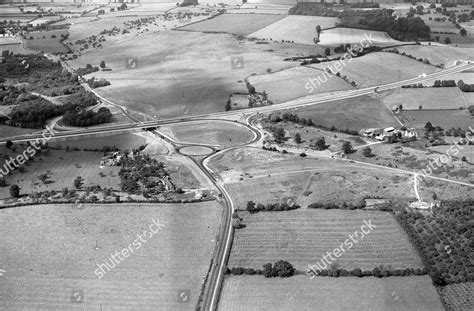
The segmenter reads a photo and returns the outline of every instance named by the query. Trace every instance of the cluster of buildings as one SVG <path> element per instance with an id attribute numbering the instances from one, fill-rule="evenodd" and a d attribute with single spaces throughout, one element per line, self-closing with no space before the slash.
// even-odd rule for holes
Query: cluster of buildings
<path id="1" fill-rule="evenodd" d="M 249 107 L 255 107 L 271 105 L 273 104 L 269 99 L 268 101 L 267 94 L 265 93 L 256 93 L 254 94 L 250 94 L 248 95 Z"/>
<path id="2" fill-rule="evenodd" d="M 120 166 L 122 162 L 122 159 L 127 158 L 134 159 L 135 156 L 132 150 L 128 151 L 121 151 L 107 152 L 102 158 L 100 162 L 100 166 Z"/>
<path id="3" fill-rule="evenodd" d="M 411 128 L 402 129 L 398 130 L 393 127 L 383 128 L 371 128 L 364 130 L 362 134 L 367 137 L 382 141 L 388 140 L 393 137 L 401 139 L 404 138 L 416 138 L 417 136 L 415 129 Z"/>

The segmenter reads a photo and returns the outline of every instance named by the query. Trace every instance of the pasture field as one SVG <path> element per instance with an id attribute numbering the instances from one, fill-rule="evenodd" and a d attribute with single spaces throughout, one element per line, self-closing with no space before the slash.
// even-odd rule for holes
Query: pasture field
<path id="1" fill-rule="evenodd" d="M 460 24 L 462 28 L 466 29 L 467 33 L 472 36 L 473 34 L 474 36 L 474 23 L 472 21 L 468 21 L 470 22 L 460 23 Z"/>
<path id="2" fill-rule="evenodd" d="M 376 168 L 341 160 L 337 160 L 325 157 L 317 158 L 301 158 L 297 155 L 287 155 L 266 151 L 256 148 L 241 148 L 219 154 L 209 160 L 209 166 L 226 184 L 226 188 L 235 201 L 237 208 L 244 209 L 248 200 L 265 203 L 275 203 L 291 198 L 304 207 L 314 202 L 331 203 L 358 203 L 366 196 L 375 196 L 394 199 L 411 199 L 415 197 L 411 176 L 405 173 Z"/>
<path id="3" fill-rule="evenodd" d="M 369 277 L 360 278 L 354 277 L 342 277 L 338 278 L 326 277 L 317 277 L 312 280 L 305 276 L 298 276 L 287 278 L 268 279 L 258 275 L 256 276 L 232 276 L 225 279 L 224 285 L 219 304 L 219 310 L 241 311 L 274 310 L 297 311 L 330 310 L 381 311 L 440 311 L 444 310 L 438 295 L 428 276 L 398 277 L 381 278 Z"/>
<path id="4" fill-rule="evenodd" d="M 447 32 L 458 33 L 459 31 L 454 25 L 451 21 L 448 20 L 448 17 L 445 16 L 440 13 L 432 13 L 430 14 L 424 14 L 420 16 L 424 21 L 426 25 L 430 27 L 431 32 L 433 33 L 433 37 L 437 35 L 441 36 L 442 37 L 449 36 L 449 34 L 439 34 L 435 32 Z M 441 20 L 440 22 L 433 20 L 436 18 L 446 18 L 446 21 L 442 22 Z M 428 20 L 431 16 L 432 20 Z M 434 11 L 433 9 L 432 12 Z"/>
<path id="5" fill-rule="evenodd" d="M 321 262 L 323 255 L 337 248 L 358 231 L 357 236 L 361 236 L 361 226 L 370 222 L 374 228 L 365 236 L 356 242 L 352 248 L 348 249 L 338 258 L 334 257 L 332 263 L 336 263 L 338 268 L 349 270 L 359 268 L 363 270 L 371 270 L 382 265 L 394 269 L 419 268 L 423 267 L 421 260 L 408 240 L 408 238 L 391 213 L 375 211 L 355 210 L 340 210 L 300 209 L 283 212 L 261 212 L 254 214 L 243 212 L 238 213 L 246 227 L 235 231 L 231 254 L 229 260 L 228 266 L 261 269 L 264 264 L 269 262 L 273 263 L 281 259 L 290 262 L 298 271 L 307 271 L 310 265 Z M 331 266 L 322 264 L 323 268 L 329 270 Z"/>
<path id="6" fill-rule="evenodd" d="M 173 124 L 160 127 L 159 130 L 168 135 L 179 143 L 194 143 L 212 146 L 224 146 L 226 147 L 243 144 L 251 141 L 254 136 L 253 132 L 238 123 L 215 120 L 205 120 L 201 121 L 193 121 L 174 125 Z"/>
<path id="7" fill-rule="evenodd" d="M 453 80 L 457 83 L 459 80 L 463 80 L 465 83 L 470 84 L 474 84 L 474 71 L 464 71 L 462 72 L 453 74 L 449 76 L 449 80 Z M 423 84 L 426 85 L 433 85 L 435 81 L 440 79 L 431 79 L 433 80 L 428 80 Z M 471 92 L 464 92 L 463 94 L 465 97 L 472 94 Z"/>
<path id="8" fill-rule="evenodd" d="M 462 149 L 458 149 L 458 154 L 455 156 L 458 158 L 466 157 L 466 158 L 469 162 L 474 163 L 474 145 L 465 145 L 460 147 L 464 148 Z M 435 146 L 427 148 L 432 151 L 437 152 L 441 154 L 446 153 L 448 153 L 452 151 L 447 151 L 453 146 L 451 145 L 442 145 L 438 146 Z"/>
<path id="9" fill-rule="evenodd" d="M 382 95 L 375 94 L 373 95 L 366 95 L 354 98 L 333 101 L 311 106 L 296 109 L 295 113 L 302 117 L 311 118 L 314 123 L 328 127 L 334 126 L 340 129 L 346 129 L 346 128 L 358 130 L 368 128 L 383 128 L 391 126 L 397 127 L 401 125 L 396 120 L 390 110 L 385 107 L 382 102 Z"/>
<path id="10" fill-rule="evenodd" d="M 38 132 L 38 129 L 34 129 L 24 128 L 14 127 L 6 125 L 0 124 L 0 137 L 3 138 L 10 137 L 27 134 Z"/>
<path id="11" fill-rule="evenodd" d="M 215 17 L 196 23 L 186 26 L 180 28 L 181 30 L 185 30 L 201 32 L 212 32 L 210 33 L 220 32 L 245 36 L 261 29 L 281 19 L 282 16 L 271 14 L 222 14 Z"/>
<path id="12" fill-rule="evenodd" d="M 173 156 L 165 155 L 153 156 L 158 160 L 164 163 L 165 167 L 171 178 L 179 187 L 185 190 L 194 189 L 207 189 L 211 190 L 215 188 L 205 176 L 190 159 L 184 156 L 175 155 L 171 155 Z"/>
<path id="13" fill-rule="evenodd" d="M 404 52 L 417 58 L 428 59 L 432 65 L 443 64 L 447 67 L 452 66 L 455 62 L 459 60 L 463 60 L 467 59 L 474 54 L 474 48 L 470 47 L 462 48 L 452 46 L 436 45 L 427 46 L 425 45 L 411 45 L 407 46 L 401 46 L 396 48 L 400 53 Z M 442 34 L 442 38 L 444 38 Z"/>
<path id="14" fill-rule="evenodd" d="M 32 20 L 34 21 L 28 22 L 34 26 L 37 26 L 48 22 L 60 20 L 60 16 L 45 16 Z"/>
<path id="15" fill-rule="evenodd" d="M 33 192 L 39 192 L 55 190 L 58 191 L 65 187 L 70 189 L 74 189 L 74 180 L 77 176 L 81 176 L 84 180 L 84 187 L 95 185 L 99 185 L 103 188 L 111 188 L 120 190 L 120 179 L 117 175 L 121 167 L 99 167 L 102 156 L 102 152 L 66 152 L 62 150 L 51 150 L 49 155 L 37 155 L 34 161 L 29 165 L 22 165 L 27 170 L 23 173 L 16 169 L 13 174 L 5 177 L 8 185 L 17 184 L 21 189 L 21 194 L 29 194 Z M 48 183 L 44 184 L 38 179 L 39 175 L 44 173 L 49 170 L 51 171 L 52 175 Z M 18 147 L 16 151 L 7 153 L 4 146 L 2 146 L 2 154 L 13 157 L 22 153 L 24 148 Z M 5 198 L 10 197 L 9 191 L 9 187 L 0 187 L 0 197 Z M 99 175 L 102 173 L 103 177 Z"/>
<path id="16" fill-rule="evenodd" d="M 474 37 L 473 35 L 461 36 L 459 33 L 446 35 L 446 36 L 450 38 L 452 42 L 452 44 L 458 47 L 465 48 L 472 48 L 474 44 Z"/>
<path id="17" fill-rule="evenodd" d="M 326 131 L 315 127 L 304 126 L 291 122 L 282 122 L 274 123 L 266 121 L 263 124 L 265 129 L 271 126 L 281 126 L 284 128 L 286 137 L 289 138 L 280 146 L 297 146 L 301 148 L 310 148 L 310 144 L 318 138 L 323 136 L 330 152 L 339 152 L 344 141 L 351 141 L 353 147 L 357 147 L 368 144 L 364 139 L 360 137 L 337 132 Z M 301 143 L 297 144 L 294 139 L 296 133 L 299 133 L 302 139 Z M 270 132 L 269 128 L 267 132 Z"/>
<path id="18" fill-rule="evenodd" d="M 468 127 L 473 125 L 472 118 L 469 113 L 466 109 L 462 110 L 457 110 L 435 111 L 402 111 L 398 116 L 402 121 L 407 120 L 411 120 L 410 126 L 421 131 L 428 121 L 435 125 L 438 125 L 445 129 L 453 128 L 457 128 L 468 129 Z"/>
<path id="19" fill-rule="evenodd" d="M 214 202 L 184 204 L 114 204 L 100 205 L 84 204 L 80 210 L 71 205 L 45 205 L 18 207 L 0 210 L 2 223 L 0 230 L 2 236 L 0 257 L 5 273 L 0 284 L 0 309 L 5 310 L 113 310 L 158 310 L 188 310 L 195 309 L 201 287 L 208 269 L 215 244 L 222 207 Z M 111 254 L 132 246 L 134 252 L 114 258 L 120 263 L 112 265 Z M 177 298 L 182 290 L 190 290 L 187 303 L 181 303 Z M 73 303 L 73 292 L 82 291 L 83 301 L 79 304 Z M 98 266 L 102 265 L 105 275 L 99 279 Z M 104 267 L 106 263 L 115 268 Z M 139 233 L 142 237 L 141 243 L 138 237 Z M 140 242 L 139 247 L 133 241 Z"/>
<path id="20" fill-rule="evenodd" d="M 402 105 L 404 110 L 452 110 L 467 109 L 469 105 L 474 105 L 474 101 L 468 102 L 472 98 L 465 97 L 463 92 L 457 87 L 450 87 L 448 88 L 444 87 L 442 88 L 411 88 L 399 89 L 386 92 L 386 95 L 383 99 L 383 103 L 390 109 L 394 106 Z"/>
<path id="21" fill-rule="evenodd" d="M 419 176 L 418 189 L 419 194 L 423 201 L 431 201 L 435 193 L 439 200 L 468 200 L 474 198 L 473 188 L 468 186 L 453 183 Z M 452 180 L 460 180 L 474 185 L 474 175 L 471 168 L 471 171 L 463 170 L 459 170 L 454 172 L 448 173 L 443 176 Z M 470 175 L 470 179 L 465 177 Z"/>
<path id="22" fill-rule="evenodd" d="M 1 4 L 0 7 L 0 9 L 2 13 L 0 16 L 2 19 L 3 17 L 3 15 L 17 14 L 21 15 L 22 13 L 19 9 L 18 7 L 8 4 Z"/>
<path id="23" fill-rule="evenodd" d="M 394 45 L 401 44 L 401 42 L 393 39 L 384 32 L 357 29 L 349 28 L 333 28 L 335 29 L 323 30 L 320 35 L 320 42 L 317 44 L 324 45 L 337 45 L 350 43 L 351 44 L 360 44 L 361 41 L 367 38 L 371 38 L 372 42 L 371 45 L 376 45 L 380 46 L 389 45 Z"/>
<path id="24" fill-rule="evenodd" d="M 113 147 L 115 146 L 121 150 L 134 149 L 138 149 L 141 145 L 145 145 L 147 143 L 146 139 L 137 134 L 129 133 L 131 134 L 124 134 L 108 135 L 100 137 L 97 136 L 85 138 L 81 138 L 74 140 L 69 139 L 66 141 L 54 141 L 49 144 L 55 146 L 61 146 L 63 149 L 67 146 L 79 148 L 79 149 L 83 150 L 84 148 L 89 149 L 101 149 L 105 146 Z"/>
<path id="25" fill-rule="evenodd" d="M 451 284 L 441 288 L 440 291 L 441 296 L 445 304 L 447 311 L 468 310 L 474 310 L 474 282 L 463 283 Z"/>
<path id="26" fill-rule="evenodd" d="M 461 156 L 454 157 L 447 163 L 438 167 L 435 163 L 440 160 L 441 153 L 436 152 L 429 150 L 420 150 L 416 148 L 412 148 L 407 145 L 385 144 L 381 144 L 370 145 L 374 157 L 368 158 L 364 156 L 360 150 L 347 156 L 347 159 L 361 161 L 373 164 L 420 173 L 425 170 L 426 174 L 432 174 L 433 176 L 451 179 L 457 181 L 470 183 L 474 183 L 474 176 L 471 163 L 461 161 Z M 447 185 L 442 181 L 440 185 L 433 183 L 433 179 L 427 179 L 428 183 L 421 185 L 430 197 L 433 192 L 439 193 L 439 188 L 443 188 Z M 467 189 L 464 186 L 454 187 L 450 192 L 444 192 L 444 199 L 460 197 L 465 197 L 470 194 L 463 192 Z M 429 167 L 430 162 L 435 169 Z M 448 154 L 453 155 L 452 151 Z"/>
<path id="27" fill-rule="evenodd" d="M 132 110 L 158 118 L 166 118 L 187 115 L 205 114 L 211 112 L 224 111 L 229 94 L 238 92 L 247 93 L 244 79 L 253 73 L 265 73 L 269 67 L 274 71 L 299 66 L 296 62 L 286 62 L 282 60 L 290 55 L 313 52 L 315 48 L 276 44 L 258 44 L 248 41 L 238 41 L 234 36 L 226 34 L 208 34 L 184 31 L 162 31 L 157 33 L 148 33 L 137 36 L 126 37 L 112 45 L 108 36 L 103 49 L 89 51 L 76 60 L 69 62 L 73 68 L 85 67 L 87 63 L 97 65 L 102 58 L 113 71 L 107 72 L 102 71 L 94 73 L 95 78 L 104 78 L 111 82 L 110 86 L 95 90 L 101 95 Z M 138 68 L 133 70 L 126 69 L 125 63 L 128 58 L 138 59 Z M 244 65 L 239 69 L 234 69 L 231 65 L 231 57 L 241 57 Z"/>
<path id="28" fill-rule="evenodd" d="M 249 77 L 248 81 L 253 85 L 258 92 L 264 91 L 268 94 L 268 98 L 273 102 L 277 104 L 301 97 L 313 94 L 338 91 L 355 89 L 349 83 L 340 78 L 336 77 L 328 79 L 326 83 L 318 83 L 318 78 L 324 80 L 323 71 L 309 67 L 302 66 L 292 68 L 268 74 L 257 75 Z"/>
<path id="29" fill-rule="evenodd" d="M 330 28 L 335 26 L 339 19 L 334 17 L 307 16 L 297 15 L 289 15 L 284 18 L 271 24 L 248 35 L 248 37 L 252 37 L 261 39 L 277 41 L 288 41 L 303 44 L 314 45 L 313 39 L 317 36 L 316 25 L 320 25 L 322 29 Z"/>
<path id="30" fill-rule="evenodd" d="M 377 52 L 353 59 L 340 71 L 341 76 L 346 75 L 350 81 L 355 81 L 358 87 L 364 87 L 387 84 L 393 82 L 417 77 L 423 73 L 429 74 L 440 70 L 433 66 L 422 63 L 404 56 L 391 53 L 381 52 Z M 324 63 L 308 65 L 311 67 L 323 70 L 330 65 L 334 68 L 334 61 Z M 392 64 L 398 64 L 394 67 Z"/>
<path id="31" fill-rule="evenodd" d="M 261 14 L 270 14 L 285 15 L 288 11 L 293 5 L 277 4 L 267 4 L 263 3 L 263 4 L 257 3 L 260 1 L 252 1 L 252 3 L 247 3 L 241 4 L 238 8 L 234 9 L 227 9 L 226 12 L 233 14 L 246 14 L 250 13 Z"/>
<path id="32" fill-rule="evenodd" d="M 15 54 L 29 54 L 36 51 L 31 50 L 29 49 L 25 49 L 21 40 L 17 38 L 13 37 L 3 37 L 1 38 L 0 39 L 0 53 L 6 50 Z"/>
<path id="33" fill-rule="evenodd" d="M 66 30 L 52 30 L 50 31 L 46 31 L 30 32 L 26 34 L 24 40 L 26 47 L 32 49 L 49 53 L 65 53 L 69 52 L 69 48 L 61 42 L 60 43 L 62 33 L 65 35 L 69 32 Z M 55 38 L 52 37 L 55 36 Z"/>

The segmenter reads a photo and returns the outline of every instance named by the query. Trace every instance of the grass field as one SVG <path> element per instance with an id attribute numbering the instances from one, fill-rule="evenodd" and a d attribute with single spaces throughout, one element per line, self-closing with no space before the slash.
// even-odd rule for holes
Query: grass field
<path id="1" fill-rule="evenodd" d="M 81 210 L 69 205 L 48 205 L 21 207 L 0 210 L 2 222 L 0 233 L 2 237 L 0 259 L 6 272 L 0 284 L 0 307 L 4 310 L 110 310 L 190 310 L 195 308 L 202 283 L 207 272 L 214 247 L 221 213 L 221 207 L 214 202 L 186 204 L 131 204 L 83 205 Z M 121 261 L 112 269 L 99 279 L 96 273 L 97 265 L 107 262 L 111 265 L 111 254 L 126 248 L 138 239 L 138 234 L 142 235 L 141 247 L 133 246 L 135 252 L 120 256 Z M 76 290 L 83 291 L 83 302 L 79 304 L 73 303 L 71 297 Z M 150 228 L 157 233 L 150 237 L 149 227 L 154 220 L 165 226 L 158 231 L 156 225 Z M 187 304 L 177 300 L 183 290 L 189 290 Z"/>
<path id="2" fill-rule="evenodd" d="M 32 133 L 38 132 L 38 129 L 34 129 L 24 128 L 14 127 L 6 125 L 1 124 L 0 127 L 0 137 L 3 138 Z"/>
<path id="3" fill-rule="evenodd" d="M 60 42 L 62 33 L 65 35 L 69 32 L 66 30 L 52 30 L 50 31 L 46 31 L 30 32 L 25 35 L 25 43 L 26 47 L 32 49 L 49 53 L 66 53 L 70 51 L 67 46 Z M 52 38 L 53 35 L 56 38 Z"/>
<path id="4" fill-rule="evenodd" d="M 21 194 L 29 194 L 33 192 L 49 191 L 53 190 L 60 191 L 65 187 L 70 189 L 74 189 L 74 180 L 77 176 L 81 176 L 84 180 L 84 187 L 95 185 L 99 185 L 103 188 L 107 188 L 120 189 L 120 179 L 117 174 L 121 167 L 107 167 L 99 168 L 100 162 L 102 156 L 102 152 L 66 152 L 62 150 L 51 150 L 49 155 L 38 155 L 30 165 L 23 165 L 26 170 L 23 174 L 19 170 L 15 170 L 12 175 L 7 175 L 6 180 L 8 185 L 17 184 L 21 187 Z M 49 182 L 44 184 L 38 179 L 38 175 L 45 173 L 48 170 L 52 171 L 52 175 Z M 9 197 L 9 187 L 4 187 L 0 189 L 0 197 L 5 198 Z M 11 152 L 7 155 L 15 156 L 23 153 L 23 148 L 18 147 L 16 152 Z M 2 145 L 2 154 L 5 154 L 4 148 Z M 99 173 L 103 173 L 104 177 L 100 177 Z"/>
<path id="5" fill-rule="evenodd" d="M 112 135 L 101 137 L 84 138 L 76 140 L 70 140 L 59 142 L 55 142 L 55 141 L 50 144 L 53 146 L 60 146 L 64 148 L 67 146 L 80 148 L 81 150 L 85 148 L 88 149 L 101 149 L 105 146 L 116 147 L 122 150 L 133 149 L 138 149 L 142 145 L 146 144 L 146 139 L 137 134 L 121 134 L 117 135 Z"/>
<path id="6" fill-rule="evenodd" d="M 457 128 L 468 129 L 468 127 L 473 125 L 472 118 L 469 112 L 465 109 L 463 110 L 435 111 L 403 111 L 399 116 L 400 119 L 407 120 L 411 120 L 410 126 L 420 130 L 423 129 L 427 122 L 431 122 L 433 124 L 438 125 L 445 129 L 453 128 Z"/>
<path id="7" fill-rule="evenodd" d="M 330 17 L 310 16 L 290 15 L 250 34 L 249 37 L 253 37 L 261 39 L 279 41 L 283 40 L 303 44 L 314 45 L 313 39 L 317 36 L 316 25 L 320 25 L 322 29 L 333 27 L 339 20 L 338 18 Z"/>
<path id="8" fill-rule="evenodd" d="M 303 117 L 312 119 L 314 123 L 329 127 L 334 126 L 340 129 L 346 129 L 346 128 L 358 130 L 366 128 L 383 128 L 391 126 L 397 127 L 401 125 L 396 120 L 391 112 L 382 103 L 381 95 L 365 95 L 359 97 L 329 102 L 302 108 L 298 108 L 295 113 Z"/>
<path id="9" fill-rule="evenodd" d="M 181 143 L 194 143 L 215 146 L 227 146 L 240 145 L 249 142 L 253 139 L 254 134 L 244 126 L 232 122 L 213 120 L 206 120 L 202 121 L 195 121 L 160 127 L 159 130 L 166 134 L 169 134 L 172 138 Z"/>
<path id="10" fill-rule="evenodd" d="M 466 110 L 469 105 L 474 105 L 474 101 L 470 102 L 470 97 L 464 97 L 464 93 L 457 87 L 452 87 L 448 88 L 435 88 L 399 89 L 385 93 L 386 95 L 383 100 L 384 104 L 391 109 L 394 106 L 402 105 L 404 110 L 420 110 L 420 105 L 423 110 L 430 110 L 434 109 L 439 110 L 460 109 L 461 107 Z"/>
<path id="11" fill-rule="evenodd" d="M 181 28 L 179 29 L 185 30 L 203 32 L 221 32 L 238 35 L 246 36 L 267 26 L 281 19 L 282 16 L 271 14 L 222 14 L 213 18 L 187 26 Z"/>
<path id="12" fill-rule="evenodd" d="M 470 310 L 474 310 L 474 282 L 468 282 L 466 283 L 451 284 L 441 288 L 440 292 L 443 299 L 447 308 L 446 309 L 447 311 Z"/>
<path id="13" fill-rule="evenodd" d="M 344 67 L 340 72 L 341 76 L 346 75 L 350 81 L 355 81 L 358 87 L 365 87 L 385 84 L 417 77 L 421 74 L 426 73 L 426 75 L 440 70 L 433 66 L 424 64 L 420 62 L 401 55 L 393 54 L 395 53 L 376 52 L 354 59 Z M 313 64 L 309 67 L 323 69 L 330 65 L 334 68 L 334 62 Z M 394 67 L 392 64 L 398 64 Z"/>
<path id="14" fill-rule="evenodd" d="M 367 221 L 374 225 L 373 230 L 351 248 L 346 250 L 340 257 L 331 262 L 337 264 L 339 268 L 349 270 L 357 268 L 364 270 L 371 270 L 382 265 L 386 267 L 390 266 L 394 269 L 421 268 L 422 263 L 415 250 L 409 242 L 404 232 L 390 213 L 356 210 L 332 210 L 306 209 L 283 212 L 262 212 L 255 214 L 244 212 L 238 213 L 246 227 L 235 231 L 235 234 L 228 266 L 261 269 L 264 264 L 270 262 L 275 262 L 281 259 L 289 262 L 297 269 L 301 271 L 308 271 L 308 264 L 312 265 L 321 261 L 322 256 L 336 248 L 357 231 L 360 238 L 360 227 Z M 325 268 L 330 269 L 329 264 Z"/>
<path id="15" fill-rule="evenodd" d="M 83 67 L 88 63 L 98 65 L 99 60 L 104 59 L 107 65 L 113 71 L 93 73 L 96 78 L 106 78 L 113 85 L 96 90 L 99 94 L 130 109 L 158 118 L 162 118 L 200 114 L 225 110 L 225 103 L 231 93 L 239 92 L 243 93 L 248 92 L 243 79 L 254 73 L 265 73 L 267 69 L 277 70 L 299 66 L 282 60 L 290 55 L 312 52 L 310 47 L 275 44 L 258 44 L 248 41 L 238 41 L 234 36 L 225 34 L 207 34 L 183 31 L 163 31 L 128 37 L 111 45 L 108 36 L 103 49 L 89 51 L 77 60 L 70 62 L 73 67 Z M 126 69 L 125 62 L 129 57 L 138 59 L 138 69 L 132 70 Z M 242 57 L 243 64 L 242 69 L 233 69 L 231 65 L 231 57 Z"/>
<path id="16" fill-rule="evenodd" d="M 368 37 L 371 38 L 372 42 L 371 45 L 376 45 L 380 46 L 389 45 L 396 45 L 402 42 L 393 39 L 384 32 L 347 28 L 334 28 L 336 29 L 322 30 L 320 37 L 320 42 L 317 44 L 324 45 L 337 45 L 350 43 L 351 44 L 360 44 L 360 42 Z"/>
<path id="17" fill-rule="evenodd" d="M 359 203 L 364 196 L 374 196 L 397 199 L 411 199 L 415 198 L 411 178 L 406 174 L 374 168 L 338 160 L 323 158 L 314 159 L 310 158 L 301 158 L 296 155 L 285 155 L 254 148 L 242 148 L 237 150 L 232 150 L 214 157 L 209 162 L 210 167 L 214 172 L 218 173 L 226 184 L 226 188 L 235 200 L 236 208 L 244 209 L 248 200 L 265 203 L 278 202 L 291 198 L 304 207 L 315 202 L 332 203 Z"/>
<path id="18" fill-rule="evenodd" d="M 0 38 L 0 53 L 6 50 L 15 54 L 29 54 L 36 51 L 34 51 L 29 49 L 25 49 L 23 46 L 22 42 L 19 38 L 11 37 L 3 37 L 5 38 Z"/>
<path id="19" fill-rule="evenodd" d="M 293 5 L 283 4 L 273 4 L 279 2 L 275 1 L 271 1 L 271 3 L 267 4 L 261 1 L 251 1 L 249 4 L 249 2 L 239 5 L 238 9 L 227 9 L 225 12 L 235 14 L 253 13 L 260 14 L 272 14 L 285 15 L 288 11 Z"/>
<path id="20" fill-rule="evenodd" d="M 320 310 L 389 311 L 439 311 L 444 310 L 439 297 L 428 276 L 379 278 L 369 277 L 360 278 L 352 277 L 331 278 L 319 277 L 312 280 L 305 276 L 298 276 L 285 279 L 267 279 L 261 276 L 232 276 L 225 279 L 223 290 L 219 305 L 219 310 L 238 311 L 262 310 L 309 311 Z"/>
<path id="21" fill-rule="evenodd" d="M 439 46 L 431 45 L 433 46 L 417 45 L 411 45 L 409 46 L 401 46 L 396 49 L 400 51 L 400 53 L 404 52 L 417 58 L 429 59 L 430 63 L 437 65 L 442 63 L 448 67 L 453 65 L 455 61 L 459 60 L 463 60 L 467 59 L 474 54 L 474 48 L 460 48 L 452 46 Z M 442 38 L 444 38 L 442 34 Z"/>
<path id="22" fill-rule="evenodd" d="M 258 92 L 266 92 L 270 100 L 277 104 L 297 98 L 317 93 L 321 93 L 355 89 L 350 84 L 338 77 L 334 77 L 319 85 L 317 79 L 324 79 L 323 72 L 310 67 L 302 66 L 267 74 L 251 76 L 248 80 L 254 86 Z M 310 83 L 314 80 L 313 84 Z"/>

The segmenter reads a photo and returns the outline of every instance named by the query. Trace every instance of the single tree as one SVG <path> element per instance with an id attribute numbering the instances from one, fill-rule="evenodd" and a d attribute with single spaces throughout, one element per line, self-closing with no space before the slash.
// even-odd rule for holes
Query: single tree
<path id="1" fill-rule="evenodd" d="M 452 43 L 450 38 L 448 37 L 447 36 L 444 40 L 444 43 L 447 44 L 451 44 Z"/>
<path id="2" fill-rule="evenodd" d="M 320 32 L 321 34 L 321 29 L 320 25 L 318 25 L 316 26 L 316 30 L 319 36 Z"/>
<path id="3" fill-rule="evenodd" d="M 12 141 L 8 140 L 6 142 L 6 148 L 10 149 L 13 145 Z"/>
<path id="4" fill-rule="evenodd" d="M 49 176 L 47 173 L 43 173 L 37 176 L 37 178 L 44 184 L 46 184 L 48 182 Z"/>
<path id="5" fill-rule="evenodd" d="M 323 137 L 319 137 L 314 144 L 315 149 L 319 151 L 321 151 L 326 149 L 329 147 L 326 145 L 325 138 Z"/>
<path id="6" fill-rule="evenodd" d="M 77 189 L 81 189 L 83 185 L 84 181 L 81 176 L 79 176 L 75 179 L 74 180 L 74 187 Z"/>
<path id="7" fill-rule="evenodd" d="M 231 99 L 229 98 L 226 103 L 225 107 L 225 111 L 230 111 L 231 109 Z"/>
<path id="8" fill-rule="evenodd" d="M 466 36 L 467 34 L 467 33 L 466 29 L 462 28 L 460 30 L 460 35 L 462 36 Z"/>
<path id="9" fill-rule="evenodd" d="M 106 66 L 105 61 L 101 60 L 103 61 L 101 61 L 99 66 L 101 67 L 99 68 L 105 68 Z"/>
<path id="10" fill-rule="evenodd" d="M 2 177 L 0 177 L 0 187 L 5 187 L 7 184 L 5 179 L 2 175 Z"/>
<path id="11" fill-rule="evenodd" d="M 283 260 L 277 261 L 274 266 L 274 269 L 279 277 L 289 277 L 294 275 L 295 269 L 289 262 Z"/>
<path id="12" fill-rule="evenodd" d="M 20 187 L 17 185 L 15 184 L 11 186 L 9 190 L 10 194 L 11 197 L 18 198 L 20 195 Z"/>
<path id="13" fill-rule="evenodd" d="M 297 144 L 300 144 L 302 142 L 301 135 L 298 133 L 296 133 L 294 139 Z"/>
<path id="14" fill-rule="evenodd" d="M 253 201 L 249 201 L 247 202 L 247 206 L 246 208 L 249 213 L 253 213 L 255 210 L 255 203 Z"/>
<path id="15" fill-rule="evenodd" d="M 427 132 L 429 132 L 433 131 L 434 128 L 431 122 L 428 121 L 425 125 L 424 127 Z"/>
<path id="16" fill-rule="evenodd" d="M 342 149 L 345 154 L 348 154 L 353 152 L 354 150 L 351 143 L 352 142 L 346 141 L 345 140 L 342 146 Z"/>
<path id="17" fill-rule="evenodd" d="M 279 143 L 283 142 L 283 141 L 285 137 L 285 131 L 283 127 L 278 127 L 273 130 L 273 135 L 276 142 Z"/>
<path id="18" fill-rule="evenodd" d="M 372 151 L 370 147 L 365 147 L 363 150 L 363 155 L 366 157 L 371 157 L 373 156 Z"/>
<path id="19" fill-rule="evenodd" d="M 240 218 L 233 218 L 232 221 L 232 227 L 236 229 L 240 229 L 242 225 L 241 226 L 241 222 Z"/>
<path id="20" fill-rule="evenodd" d="M 331 52 L 330 53 L 330 49 L 328 46 L 325 50 L 325 55 L 328 56 L 329 56 Z"/>
<path id="21" fill-rule="evenodd" d="M 269 278 L 275 277 L 276 276 L 276 272 L 274 268 L 273 268 L 271 263 L 268 263 L 263 265 L 263 273 L 264 277 Z"/>

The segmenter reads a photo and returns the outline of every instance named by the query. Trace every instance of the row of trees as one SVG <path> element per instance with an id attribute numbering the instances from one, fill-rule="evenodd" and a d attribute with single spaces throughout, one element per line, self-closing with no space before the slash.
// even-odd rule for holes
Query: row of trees
<path id="1" fill-rule="evenodd" d="M 280 203 L 269 203 L 265 205 L 260 203 L 256 204 L 256 203 L 252 201 L 248 201 L 247 203 L 246 210 L 250 213 L 256 213 L 262 211 L 285 211 L 292 210 L 300 208 L 301 207 L 292 200 L 293 199 L 289 199 L 284 202 Z"/>
<path id="2" fill-rule="evenodd" d="M 279 260 L 273 265 L 270 263 L 263 265 L 263 269 L 244 268 L 242 267 L 226 268 L 225 271 L 226 274 L 241 275 L 245 274 L 246 275 L 262 275 L 267 278 L 279 277 L 284 278 L 293 276 L 297 270 L 288 262 L 283 260 Z"/>
<path id="3" fill-rule="evenodd" d="M 314 209 L 342 209 L 347 210 L 362 209 L 366 207 L 365 198 L 363 198 L 357 203 L 349 203 L 343 202 L 342 204 L 330 203 L 317 202 L 309 204 L 307 208 Z"/>

